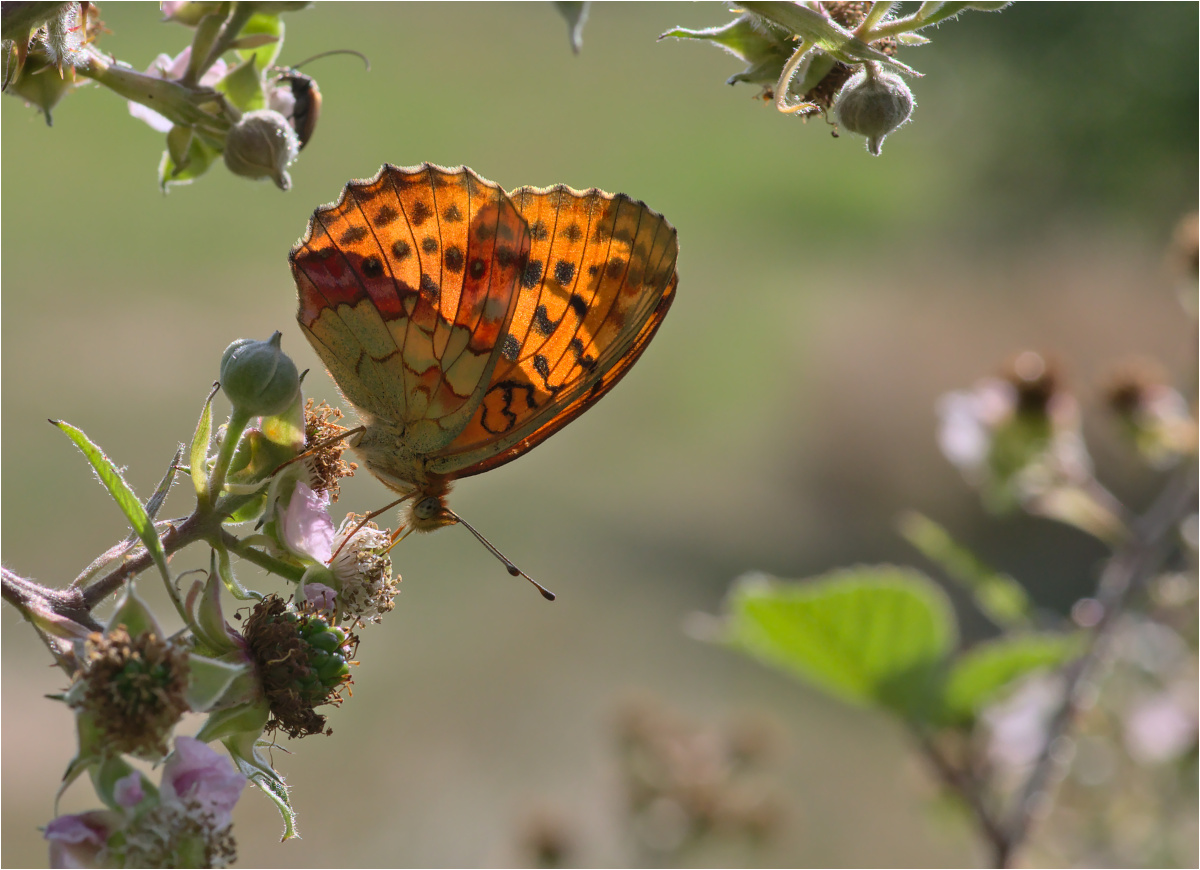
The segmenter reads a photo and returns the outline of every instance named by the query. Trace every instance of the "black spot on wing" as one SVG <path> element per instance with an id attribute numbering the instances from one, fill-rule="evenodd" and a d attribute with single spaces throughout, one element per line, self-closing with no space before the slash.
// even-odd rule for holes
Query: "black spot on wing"
<path id="1" fill-rule="evenodd" d="M 550 319 L 545 305 L 540 305 L 536 308 L 532 323 L 535 329 L 543 336 L 549 336 L 558 325 L 559 323 Z"/>
<path id="2" fill-rule="evenodd" d="M 554 274 L 555 280 L 562 285 L 566 286 L 571 283 L 574 277 L 576 268 L 574 263 L 561 259 L 555 264 Z"/>
<path id="3" fill-rule="evenodd" d="M 361 269 L 364 276 L 368 278 L 381 278 L 384 272 L 382 263 L 378 257 L 372 255 L 367 257 L 362 260 Z"/>
<path id="4" fill-rule="evenodd" d="M 339 243 L 343 245 L 354 244 L 363 240 L 371 233 L 366 226 L 351 226 L 345 230 L 339 239 Z"/>
<path id="5" fill-rule="evenodd" d="M 527 289 L 531 289 L 537 285 L 541 280 L 543 271 L 543 264 L 541 260 L 533 259 L 527 263 L 521 278 L 521 285 Z"/>
<path id="6" fill-rule="evenodd" d="M 576 293 L 572 293 L 568 300 L 568 304 L 575 313 L 579 319 L 583 319 L 586 315 L 588 311 L 588 306 L 583 297 Z"/>

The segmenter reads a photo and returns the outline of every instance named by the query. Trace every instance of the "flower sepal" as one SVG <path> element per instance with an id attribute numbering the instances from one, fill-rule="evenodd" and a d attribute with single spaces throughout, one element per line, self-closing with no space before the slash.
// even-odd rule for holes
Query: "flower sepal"
<path id="1" fill-rule="evenodd" d="M 129 583 L 122 598 L 110 617 L 105 627 L 105 635 L 111 634 L 114 630 L 123 625 L 131 637 L 136 638 L 148 632 L 158 637 L 164 637 L 153 613 L 148 606 L 136 593 L 133 583 Z"/>
<path id="2" fill-rule="evenodd" d="M 284 831 L 280 841 L 284 841 L 298 836 L 295 824 L 295 812 L 290 803 L 287 786 L 283 778 L 258 751 L 258 746 L 262 745 L 258 735 L 244 732 L 223 741 L 239 771 L 256 785 L 276 804 L 284 823 Z"/>

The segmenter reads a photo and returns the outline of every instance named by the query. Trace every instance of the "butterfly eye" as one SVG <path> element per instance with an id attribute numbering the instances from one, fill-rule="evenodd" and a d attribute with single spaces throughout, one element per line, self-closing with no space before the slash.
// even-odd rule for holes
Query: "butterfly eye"
<path id="1" fill-rule="evenodd" d="M 415 505 L 413 509 L 413 513 L 416 518 L 422 520 L 426 520 L 431 519 L 439 515 L 441 511 L 441 501 L 436 497 L 427 497 Z"/>

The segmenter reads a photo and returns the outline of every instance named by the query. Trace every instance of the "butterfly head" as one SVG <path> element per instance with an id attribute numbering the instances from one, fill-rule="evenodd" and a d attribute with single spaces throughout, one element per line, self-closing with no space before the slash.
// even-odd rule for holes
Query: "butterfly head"
<path id="1" fill-rule="evenodd" d="M 429 532 L 459 522 L 458 517 L 446 506 L 444 496 L 440 495 L 418 495 L 409 510 L 408 523 L 409 527 L 419 532 Z"/>

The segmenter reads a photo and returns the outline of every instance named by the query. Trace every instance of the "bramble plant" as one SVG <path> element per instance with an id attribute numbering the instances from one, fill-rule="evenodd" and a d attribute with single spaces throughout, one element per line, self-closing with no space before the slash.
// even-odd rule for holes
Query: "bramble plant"
<path id="1" fill-rule="evenodd" d="M 999 867 L 1028 860 L 1036 824 L 1065 804 L 1071 810 L 1043 848 L 1057 862 L 1076 860 L 1068 841 L 1089 823 L 1136 856 L 1181 861 L 1156 839 L 1195 768 L 1196 407 L 1155 361 L 1117 361 L 1105 390 L 1109 410 L 1138 460 L 1169 475 L 1154 504 L 1137 514 L 1098 481 L 1083 434 L 1080 405 L 1051 356 L 1024 350 L 993 376 L 941 398 L 939 447 L 996 515 L 1020 512 L 1077 527 L 1110 550 L 1094 592 L 1074 604 L 1068 620 L 1038 610 L 1020 581 L 991 567 L 929 518 L 913 511 L 900 519 L 900 533 L 938 571 L 939 579 L 909 567 L 856 565 L 798 583 L 749 574 L 732 585 L 723 616 L 694 618 L 689 630 L 854 705 L 884 712 L 899 722 L 949 798 L 966 813 Z M 390 554 L 398 535 L 353 512 L 335 524 L 330 508 L 355 466 L 341 458 L 352 430 L 340 425 L 341 411 L 305 398 L 303 379 L 276 333 L 265 341 L 240 339 L 227 347 L 194 429 L 147 500 L 136 496 L 118 465 L 78 427 L 50 421 L 76 446 L 129 524 L 132 534 L 99 556 L 65 588 L 52 588 L 2 568 L 3 597 L 33 628 L 67 680 L 58 700 L 74 713 L 77 741 L 58 794 L 87 776 L 99 806 L 53 817 L 44 828 L 52 866 L 227 866 L 237 858 L 231 815 L 248 782 L 258 787 L 282 814 L 284 840 L 298 836 L 289 788 L 267 752 L 280 732 L 292 738 L 332 733 L 325 714 L 347 700 L 362 636 L 394 608 L 399 583 Z M 46 116 L 84 78 L 127 98 L 131 114 L 167 136 L 157 176 L 163 190 L 196 180 L 219 161 L 238 175 L 290 187 L 289 169 L 313 132 L 321 97 L 312 79 L 276 65 L 284 40 L 283 15 L 307 7 L 307 2 L 162 3 L 166 19 L 195 30 L 190 47 L 140 73 L 101 52 L 98 8 L 86 3 L 6 3 L 3 8 L 4 91 L 38 107 Z M 997 11 L 1007 3 L 925 3 L 903 16 L 895 3 L 740 3 L 731 23 L 706 30 L 674 29 L 660 36 L 712 42 L 747 64 L 728 83 L 749 82 L 782 114 L 834 117 L 837 127 L 863 136 L 870 154 L 910 118 L 916 102 L 905 80 L 920 74 L 895 58 L 898 48 L 930 42 L 918 32 L 970 10 Z M 744 785 L 770 754 L 770 741 L 760 728 L 694 729 L 644 703 L 625 710 L 617 730 L 632 838 L 651 859 L 674 857 L 717 836 L 753 841 L 773 834 L 781 815 L 774 791 Z M 1157 816 L 1121 824 L 1071 767 L 1072 755 L 1103 750 L 1125 778 L 1166 797 Z M 967 645 L 941 580 L 957 586 L 993 627 L 989 638 Z M 1189 317 L 1196 316 L 1195 217 L 1181 225 L 1176 245 Z M 590 3 L 558 3 L 572 48 L 579 53 Z M 187 517 L 160 518 L 168 494 L 182 479 L 196 497 Z M 148 571 L 162 582 L 174 613 L 155 614 L 138 588 Z M 204 549 L 208 569 L 173 574 L 170 558 L 191 546 Z M 247 564 L 282 581 L 283 595 L 260 591 L 243 581 Z M 545 830 L 539 856 L 562 862 L 563 846 Z M 206 716 L 194 738 L 175 733 L 188 712 Z M 213 425 L 219 402 L 229 405 L 225 423 Z M 102 623 L 94 614 L 111 600 L 115 609 Z M 143 772 L 138 761 L 158 765 L 157 780 Z M 248 613 L 228 622 L 231 605 Z"/>

